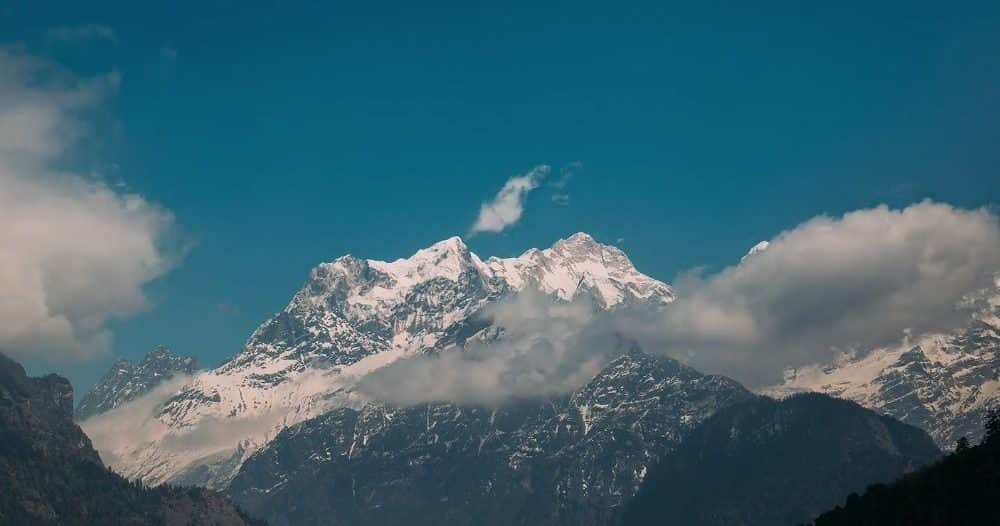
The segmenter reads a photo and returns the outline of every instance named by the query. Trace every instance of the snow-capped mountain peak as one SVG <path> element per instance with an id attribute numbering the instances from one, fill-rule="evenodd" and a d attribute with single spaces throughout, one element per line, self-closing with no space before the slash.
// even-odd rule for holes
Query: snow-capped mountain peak
<path id="1" fill-rule="evenodd" d="M 740 262 L 742 263 L 748 259 L 757 255 L 767 250 L 770 245 L 770 241 L 765 240 L 755 244 L 742 258 L 741 256 Z"/>
<path id="2" fill-rule="evenodd" d="M 571 300 L 584 293 L 589 293 L 602 307 L 611 308 L 632 300 L 663 305 L 675 299 L 671 287 L 639 272 L 625 254 L 616 247 L 599 243 L 588 234 L 580 232 L 558 241 L 550 248 L 542 250 L 532 249 L 515 258 L 489 258 L 486 263 L 496 276 L 501 276 L 515 291 L 531 287 L 564 300 Z"/>
<path id="3" fill-rule="evenodd" d="M 392 262 L 386 262 L 374 260 L 368 260 L 369 266 L 392 277 L 397 287 L 408 289 L 414 285 L 438 278 L 457 281 L 463 272 L 471 270 L 482 271 L 482 263 L 476 255 L 471 253 L 466 244 L 459 237 L 455 236 L 436 243 L 426 248 L 419 250 L 409 258 L 399 259 Z"/>
<path id="4" fill-rule="evenodd" d="M 245 459 L 285 427 L 323 413 L 335 407 L 360 403 L 350 389 L 354 381 L 368 372 L 405 356 L 438 349 L 438 345 L 471 324 L 480 323 L 478 317 L 487 307 L 515 293 L 529 289 L 565 301 L 584 297 L 604 309 L 624 307 L 659 308 L 674 299 L 672 288 L 639 272 L 620 249 L 599 243 L 587 234 L 577 233 L 542 250 L 531 249 L 516 257 L 479 259 L 458 236 L 444 239 L 405 258 L 387 261 L 344 256 L 315 267 L 288 305 L 265 321 L 252 334 L 240 352 L 214 370 L 199 373 L 161 404 L 141 435 L 151 437 L 148 443 L 119 445 L 102 451 L 124 475 L 156 483 L 168 481 L 218 486 L 229 480 Z M 230 422 L 226 432 L 208 433 L 217 438 L 196 448 L 178 446 L 189 433 Z M 99 430 L 94 425 L 97 445 L 102 448 Z"/>

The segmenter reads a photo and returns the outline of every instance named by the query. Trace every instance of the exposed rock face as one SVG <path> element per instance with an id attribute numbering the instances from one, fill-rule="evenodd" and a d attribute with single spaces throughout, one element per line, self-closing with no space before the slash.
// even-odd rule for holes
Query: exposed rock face
<path id="1" fill-rule="evenodd" d="M 676 450 L 650 469 L 646 483 L 627 509 L 625 525 L 674 524 L 697 526 L 802 524 L 856 492 L 875 482 L 887 482 L 938 458 L 940 453 L 929 436 L 923 431 L 849 402 L 817 394 L 801 394 L 779 401 L 762 397 L 720 410 L 695 429 Z"/>
<path id="2" fill-rule="evenodd" d="M 160 346 L 150 352 L 136 365 L 125 359 L 119 359 L 91 390 L 80 400 L 76 412 L 76 419 L 81 420 L 103 413 L 121 406 L 149 392 L 163 382 L 179 374 L 192 375 L 198 368 L 197 362 L 194 358 L 175 355 L 166 347 Z"/>
<path id="3" fill-rule="evenodd" d="M 41 455 L 76 455 L 80 460 L 100 464 L 100 460 L 90 441 L 72 421 L 73 390 L 68 380 L 56 375 L 49 375 L 39 378 L 29 378 L 19 364 L 0 353 L 0 422 L 3 432 L 31 444 Z"/>
<path id="4" fill-rule="evenodd" d="M 86 436 L 72 420 L 72 390 L 67 380 L 54 375 L 29 379 L 20 365 L 0 353 L 0 524 L 77 525 L 110 524 L 181 526 L 194 523 L 227 526 L 259 524 L 246 516 L 221 495 L 204 489 L 183 490 L 165 487 L 148 489 L 129 482 L 106 469 Z"/>
<path id="5" fill-rule="evenodd" d="M 288 428 L 245 463 L 227 491 L 242 505 L 278 524 L 603 524 L 614 520 L 626 500 L 636 492 L 650 464 L 674 448 L 693 427 L 718 409 L 752 397 L 742 386 L 727 378 L 701 374 L 669 358 L 649 356 L 633 349 L 608 364 L 594 379 L 571 395 L 548 400 L 526 401 L 497 409 L 428 404 L 401 409 L 373 403 L 360 410 L 343 408 Z"/>

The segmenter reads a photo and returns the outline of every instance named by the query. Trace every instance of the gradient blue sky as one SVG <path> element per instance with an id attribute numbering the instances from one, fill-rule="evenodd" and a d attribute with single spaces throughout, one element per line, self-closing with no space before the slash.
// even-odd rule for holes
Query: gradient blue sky
<path id="1" fill-rule="evenodd" d="M 826 8 L 797 3 L 679 6 L 661 2 L 626 6 L 604 2 L 474 6 L 464 1 L 424 8 L 386 2 L 360 2 L 333 7 L 311 2 L 281 9 L 166 3 L 157 8 L 100 2 L 14 2 L 0 12 L 1 39 L 85 74 L 118 70 L 123 77 L 99 155 L 131 189 L 172 210 L 191 249 L 178 267 L 149 289 L 156 303 L 150 311 L 115 324 L 114 353 L 134 359 L 161 342 L 212 365 L 235 352 L 256 324 L 285 304 L 314 264 L 346 254 L 392 260 L 443 238 L 467 233 L 481 202 L 492 197 L 507 178 L 544 162 L 558 168 L 580 163 L 568 186 L 569 206 L 555 205 L 546 186 L 529 195 L 521 222 L 501 234 L 481 234 L 468 241 L 478 254 L 509 256 L 582 230 L 605 242 L 620 242 L 640 270 L 665 281 L 696 265 L 716 269 L 734 262 L 753 244 L 812 217 L 886 203 L 897 206 L 929 198 L 968 208 L 1000 202 L 1000 3 L 863 2 Z M 98 24 L 113 29 L 114 38 L 52 39 L 52 28 Z M 63 371 L 84 388 L 108 365 L 103 361 Z"/>

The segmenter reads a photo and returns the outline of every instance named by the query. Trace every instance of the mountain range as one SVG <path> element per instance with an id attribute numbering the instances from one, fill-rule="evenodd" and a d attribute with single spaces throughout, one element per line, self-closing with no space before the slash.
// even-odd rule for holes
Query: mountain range
<path id="1" fill-rule="evenodd" d="M 313 268 L 304 284 L 284 309 L 263 322 L 251 335 L 241 351 L 216 368 L 198 373 L 163 393 L 149 392 L 145 398 L 156 407 L 143 408 L 141 416 L 126 411 L 111 411 L 83 420 L 80 424 L 93 436 L 103 457 L 124 476 L 154 484 L 169 482 L 223 488 L 235 475 L 243 461 L 287 427 L 339 407 L 362 408 L 369 400 L 352 388 L 363 375 L 398 359 L 436 351 L 482 329 L 481 313 L 514 294 L 527 291 L 543 294 L 555 301 L 585 301 L 602 311 L 628 307 L 660 308 L 675 299 L 672 288 L 639 272 L 620 249 L 600 243 L 580 232 L 544 250 L 532 249 L 515 258 L 481 260 L 456 236 L 416 252 L 409 258 L 387 262 L 344 256 Z M 107 399 L 115 389 L 101 382 L 94 390 Z M 134 440 L 118 441 L 124 424 Z"/>
<path id="2" fill-rule="evenodd" d="M 221 489 L 246 508 L 277 524 L 490 523 L 604 524 L 616 521 L 649 472 L 679 451 L 699 451 L 688 436 L 711 443 L 730 407 L 748 408 L 761 430 L 795 423 L 786 409 L 803 406 L 822 415 L 826 402 L 775 402 L 753 395 L 733 380 L 700 373 L 670 358 L 645 354 L 625 337 L 604 351 L 605 363 L 568 392 L 492 405 L 437 402 L 396 405 L 375 398 L 358 383 L 373 373 L 413 359 L 483 351 L 509 336 L 490 313 L 514 296 L 538 294 L 557 304 L 582 303 L 599 312 L 666 309 L 675 298 L 673 288 L 639 272 L 622 251 L 580 232 L 543 250 L 532 249 L 517 257 L 480 259 L 458 238 L 450 238 L 391 263 L 346 256 L 316 266 L 286 307 L 263 322 L 236 354 L 214 369 L 194 372 L 175 359 L 146 358 L 153 367 L 116 365 L 77 411 L 105 461 L 124 476 L 151 484 L 173 483 Z M 996 381 L 996 300 L 991 300 L 965 331 L 924 340 L 903 350 L 878 349 L 787 373 L 785 383 L 764 391 L 781 398 L 806 390 L 847 398 L 928 431 L 942 448 L 957 435 L 979 430 L 965 414 L 989 405 Z M 833 504 L 860 483 L 889 480 L 937 455 L 937 449 L 914 429 L 903 430 L 857 410 L 843 410 L 858 432 L 840 438 L 874 446 L 871 467 L 832 458 L 829 469 L 842 469 L 845 483 L 826 487 L 814 503 Z M 753 458 L 753 447 L 776 447 L 788 438 L 778 432 L 773 441 L 742 443 L 735 458 Z M 774 497 L 774 489 L 764 484 L 740 506 Z M 831 446 L 861 459 L 860 451 L 836 440 Z M 837 433 L 812 422 L 814 432 Z M 747 257 L 768 249 L 762 242 Z"/>

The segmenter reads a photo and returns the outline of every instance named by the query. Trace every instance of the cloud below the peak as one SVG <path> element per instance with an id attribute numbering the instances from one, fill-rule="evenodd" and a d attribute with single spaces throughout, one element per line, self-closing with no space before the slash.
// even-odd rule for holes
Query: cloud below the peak
<path id="1" fill-rule="evenodd" d="M 372 398 L 404 406 L 436 401 L 492 406 L 516 400 L 562 395 L 571 392 L 587 382 L 621 349 L 621 342 L 607 315 L 585 299 L 565 303 L 537 292 L 524 291 L 488 308 L 479 316 L 492 326 L 484 332 L 485 338 L 468 340 L 461 349 L 449 348 L 437 354 L 416 356 L 396 361 L 361 378 L 357 386 L 360 392 Z"/>
<path id="2" fill-rule="evenodd" d="M 76 361 L 106 352 L 111 336 L 105 325 L 110 319 L 127 317 L 143 309 L 148 303 L 141 287 L 170 269 L 175 260 L 168 247 L 173 224 L 173 214 L 141 197 L 110 186 L 86 168 L 72 169 L 83 164 L 88 154 L 84 147 L 96 140 L 89 119 L 118 88 L 118 74 L 114 72 L 89 78 L 80 78 L 52 63 L 0 47 L 0 247 L 0 349 L 19 358 L 49 361 Z"/>
<path id="3" fill-rule="evenodd" d="M 779 234 L 741 262 L 707 278 L 695 272 L 680 277 L 675 284 L 679 299 L 658 315 L 627 320 L 625 331 L 641 336 L 647 348 L 664 350 L 704 370 L 728 374 L 754 387 L 780 380 L 783 368 L 825 362 L 841 350 L 867 350 L 900 342 L 904 335 L 953 330 L 970 320 L 969 294 L 992 286 L 1000 264 L 1000 222 L 989 209 L 968 210 L 926 200 L 899 210 L 882 206 L 850 212 L 840 217 L 819 216 Z"/>
<path id="4" fill-rule="evenodd" d="M 537 188 L 548 175 L 550 171 L 550 167 L 546 165 L 539 165 L 522 175 L 511 177 L 497 193 L 491 201 L 482 203 L 476 220 L 469 231 L 469 235 L 474 235 L 481 232 L 500 232 L 513 225 L 521 218 L 524 210 L 524 202 L 528 194 Z"/>
<path id="5" fill-rule="evenodd" d="M 866 351 L 903 342 L 907 336 L 954 330 L 969 322 L 978 292 L 992 287 L 1000 266 L 1000 221 L 989 209 L 964 209 L 927 200 L 898 210 L 883 206 L 853 211 L 839 217 L 817 216 L 775 236 L 738 262 L 710 276 L 693 271 L 680 276 L 675 284 L 677 299 L 662 309 L 640 305 L 603 312 L 594 310 L 585 302 L 560 303 L 525 291 L 486 312 L 489 322 L 505 329 L 501 338 L 484 344 L 473 342 L 460 351 L 403 360 L 377 371 L 362 381 L 359 389 L 372 397 L 404 405 L 436 400 L 490 405 L 512 399 L 565 394 L 585 383 L 622 347 L 621 341 L 634 341 L 648 352 L 667 354 L 702 371 L 730 376 L 755 389 L 780 382 L 784 368 L 826 363 L 843 350 Z"/>

